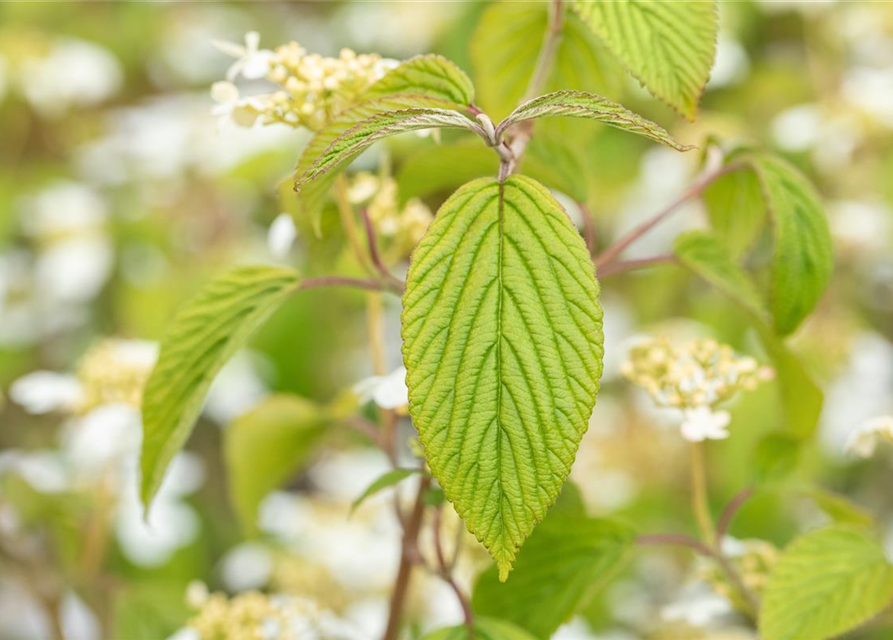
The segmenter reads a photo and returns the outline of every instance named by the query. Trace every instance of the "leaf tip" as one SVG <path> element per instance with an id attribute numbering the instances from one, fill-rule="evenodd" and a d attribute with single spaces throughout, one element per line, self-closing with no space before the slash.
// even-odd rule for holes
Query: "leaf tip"
<path id="1" fill-rule="evenodd" d="M 512 565 L 510 561 L 505 560 L 501 560 L 497 562 L 498 570 L 498 574 L 499 580 L 502 584 L 507 581 L 509 574 L 512 569 Z"/>

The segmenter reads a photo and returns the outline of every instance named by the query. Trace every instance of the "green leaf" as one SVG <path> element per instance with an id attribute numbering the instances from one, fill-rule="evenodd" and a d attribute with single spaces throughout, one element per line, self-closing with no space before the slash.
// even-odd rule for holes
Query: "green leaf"
<path id="1" fill-rule="evenodd" d="M 373 85 L 367 93 L 368 98 L 397 94 L 410 94 L 423 95 L 448 101 L 458 106 L 469 106 L 474 100 L 474 87 L 470 78 L 454 63 L 441 55 L 430 54 L 417 56 L 401 63 Z"/>
<path id="2" fill-rule="evenodd" d="M 718 26 L 716 2 L 702 0 L 692 1 L 653 2 L 640 0 L 614 0 L 610 2 L 592 2 L 584 0 L 574 0 L 572 7 L 602 40 L 607 47 L 650 92 L 691 120 L 696 116 L 698 103 L 709 76 L 715 57 Z"/>
<path id="3" fill-rule="evenodd" d="M 648 138 L 679 151 L 687 151 L 694 147 L 681 144 L 670 136 L 662 127 L 600 96 L 580 91 L 562 90 L 535 98 L 526 102 L 518 107 L 498 125 L 496 131 L 498 140 L 509 127 L 522 121 L 551 116 L 561 116 L 592 119 Z"/>
<path id="4" fill-rule="evenodd" d="M 502 620 L 477 616 L 474 619 L 474 632 L 472 637 L 467 626 L 461 625 L 437 630 L 423 637 L 423 640 L 536 640 L 530 634 L 510 623 Z"/>
<path id="5" fill-rule="evenodd" d="M 547 30 L 549 2 L 494 2 L 486 9 L 472 37 L 471 44 L 471 56 L 481 105 L 492 118 L 499 119 L 508 114 L 525 96 Z M 575 13 L 566 12 L 562 37 L 558 45 L 551 73 L 544 90 L 575 89 L 601 92 L 614 95 L 622 80 L 622 70 L 613 60 L 602 44 Z"/>
<path id="6" fill-rule="evenodd" d="M 797 492 L 812 500 L 820 510 L 837 523 L 854 525 L 867 528 L 875 527 L 876 523 L 872 515 L 843 495 L 815 486 L 802 486 Z"/>
<path id="7" fill-rule="evenodd" d="M 269 397 L 249 412 L 239 417 L 225 430 L 223 446 L 228 475 L 230 498 L 243 529 L 252 534 L 256 532 L 257 508 L 268 493 L 292 477 L 309 459 L 333 422 L 327 410 L 306 399 L 289 395 L 277 395 Z"/>
<path id="8" fill-rule="evenodd" d="M 351 514 L 367 499 L 385 489 L 397 484 L 406 478 L 416 473 L 420 473 L 420 469 L 409 469 L 397 468 L 384 474 L 371 483 L 361 495 L 352 503 L 350 511 Z"/>
<path id="9" fill-rule="evenodd" d="M 732 258 L 739 258 L 748 250 L 758 236 L 766 217 L 766 208 L 760 183 L 753 170 L 745 169 L 732 172 L 722 176 L 708 186 L 702 196 L 713 231 L 722 244 L 728 249 Z"/>
<path id="10" fill-rule="evenodd" d="M 755 448 L 753 459 L 753 473 L 757 482 L 761 484 L 767 484 L 782 481 L 792 473 L 798 464 L 801 446 L 800 440 L 787 433 L 770 433 L 760 439 Z"/>
<path id="11" fill-rule="evenodd" d="M 424 197 L 434 194 L 453 191 L 459 186 L 476 178 L 496 175 L 499 165 L 499 159 L 493 151 L 475 139 L 455 144 L 425 146 L 409 156 L 401 165 L 396 177 L 401 205 L 410 199 L 416 197 Z"/>
<path id="12" fill-rule="evenodd" d="M 799 171 L 783 160 L 763 154 L 754 156 L 749 160 L 760 180 L 768 208 L 774 223 L 775 247 L 772 278 L 772 311 L 776 331 L 782 336 L 793 332 L 817 304 L 829 281 L 833 268 L 833 256 L 829 225 L 814 187 Z"/>
<path id="13" fill-rule="evenodd" d="M 431 128 L 457 128 L 470 130 L 485 136 L 480 126 L 458 112 L 450 109 L 432 108 L 409 108 L 396 111 L 388 111 L 375 114 L 351 127 L 335 138 L 296 181 L 295 189 L 299 191 L 312 180 L 353 159 L 360 153 L 377 141 L 400 133 Z"/>
<path id="14" fill-rule="evenodd" d="M 694 231 L 678 236 L 674 244 L 674 251 L 680 262 L 728 295 L 758 318 L 764 318 L 765 314 L 761 297 L 753 281 L 741 267 L 733 261 L 727 249 L 711 234 L 701 231 Z"/>
<path id="15" fill-rule="evenodd" d="M 565 622 L 584 605 L 592 593 L 617 573 L 624 563 L 634 540 L 634 532 L 630 527 L 613 521 L 563 513 L 552 513 L 539 526 L 519 553 L 511 579 L 504 584 L 499 582 L 496 567 L 492 566 L 481 574 L 475 586 L 472 603 L 474 610 L 485 615 L 497 615 L 525 629 L 542 640 L 547 640 Z"/>
<path id="16" fill-rule="evenodd" d="M 141 496 L 146 509 L 160 485 L 167 466 L 186 441 L 201 410 L 205 395 L 215 375 L 227 360 L 247 339 L 264 318 L 293 292 L 298 282 L 298 275 L 294 270 L 264 266 L 247 266 L 234 269 L 213 281 L 190 303 L 180 310 L 162 342 L 158 361 L 145 387 L 142 405 L 143 424 Z"/>
<path id="17" fill-rule="evenodd" d="M 412 257 L 404 299 L 403 332 L 410 410 L 434 476 L 469 528 L 497 560 L 501 579 L 506 579 L 518 549 L 555 500 L 567 476 L 594 405 L 602 364 L 602 316 L 594 270 L 584 243 L 559 204 L 535 181 L 515 174 L 501 184 L 496 179 L 480 179 L 463 186 L 444 203 Z"/>
<path id="18" fill-rule="evenodd" d="M 893 597 L 893 568 L 887 560 L 880 544 L 864 530 L 838 525 L 811 532 L 800 537 L 787 547 L 770 576 L 764 597 L 760 621 L 760 628 L 762 640 L 823 640 L 857 627 L 886 608 Z"/>

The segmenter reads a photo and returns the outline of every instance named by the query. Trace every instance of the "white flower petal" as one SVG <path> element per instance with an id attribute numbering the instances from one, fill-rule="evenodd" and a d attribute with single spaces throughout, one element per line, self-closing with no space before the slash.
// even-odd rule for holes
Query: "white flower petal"
<path id="1" fill-rule="evenodd" d="M 80 402 L 83 392 L 81 385 L 74 376 L 47 371 L 35 371 L 20 378 L 11 385 L 9 392 L 10 398 L 31 414 L 43 414 L 58 410 L 65 411 L 72 410 Z"/>
<path id="2" fill-rule="evenodd" d="M 294 221 L 291 215 L 287 213 L 281 213 L 274 220 L 269 228 L 267 239 L 268 248 L 272 256 L 278 259 L 284 259 L 288 254 L 297 236 L 297 232 Z"/>

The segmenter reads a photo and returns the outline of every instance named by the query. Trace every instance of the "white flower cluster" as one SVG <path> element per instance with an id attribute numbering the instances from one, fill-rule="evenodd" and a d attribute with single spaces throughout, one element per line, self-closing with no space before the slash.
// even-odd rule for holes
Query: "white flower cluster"
<path id="1" fill-rule="evenodd" d="M 774 375 L 772 369 L 758 364 L 753 358 L 736 356 L 732 348 L 711 339 L 697 339 L 676 346 L 666 335 L 654 338 L 645 338 L 631 349 L 628 359 L 620 371 L 632 383 L 645 389 L 659 406 L 683 410 L 684 418 L 681 428 L 683 437 L 694 442 L 710 439 L 723 439 L 728 437 L 729 412 L 714 409 L 720 403 L 729 399 L 739 391 L 752 390 L 761 382 L 770 379 Z"/>
<path id="2" fill-rule="evenodd" d="M 259 120 L 265 124 L 284 123 L 294 127 L 303 126 L 314 131 L 319 130 L 336 114 L 356 103 L 366 91 L 394 65 L 395 61 L 387 60 L 376 54 L 357 54 L 349 49 L 342 49 L 338 57 L 328 57 L 309 53 L 295 41 L 282 45 L 273 50 L 259 49 L 259 34 L 250 31 L 246 36 L 244 45 L 220 42 L 214 42 L 223 52 L 236 58 L 227 75 L 227 80 L 215 83 L 211 91 L 212 97 L 218 104 L 214 113 L 229 118 L 238 125 L 249 127 Z M 249 80 L 265 79 L 277 85 L 280 89 L 270 93 L 242 97 L 233 81 L 239 76 Z"/>
<path id="3" fill-rule="evenodd" d="M 869 458 L 873 456 L 879 442 L 884 441 L 893 444 L 893 415 L 885 415 L 868 419 L 861 424 L 850 434 L 845 447 L 847 451 L 863 458 Z"/>

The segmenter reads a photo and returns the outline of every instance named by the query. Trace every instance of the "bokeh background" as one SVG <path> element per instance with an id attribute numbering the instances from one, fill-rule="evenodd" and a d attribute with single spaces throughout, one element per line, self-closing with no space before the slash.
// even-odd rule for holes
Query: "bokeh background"
<path id="1" fill-rule="evenodd" d="M 362 293 L 309 291 L 288 302 L 222 372 L 186 452 L 178 458 L 148 524 L 142 520 L 134 475 L 140 432 L 137 402 L 142 373 L 175 310 L 215 274 L 240 261 L 271 262 L 267 228 L 280 212 L 291 210 L 288 180 L 308 134 L 282 125 L 245 129 L 213 116 L 209 88 L 232 63 L 211 40 L 239 42 L 254 29 L 264 48 L 295 40 L 310 51 L 336 56 L 343 46 L 400 60 L 425 51 L 445 54 L 474 76 L 483 107 L 504 116 L 511 63 L 538 49 L 546 12 L 533 2 L 508 9 L 543 12 L 531 30 L 499 34 L 500 15 L 483 2 L 222 3 L 8 2 L 0 4 L 0 639 L 155 640 L 181 633 L 193 614 L 185 593 L 197 581 L 230 594 L 256 589 L 308 597 L 338 615 L 359 638 L 379 636 L 399 552 L 399 528 L 383 494 L 348 518 L 349 503 L 388 466 L 383 454 L 349 438 L 319 454 L 289 487 L 268 497 L 260 513 L 261 536 L 247 540 L 232 514 L 220 448 L 223 429 L 270 392 L 289 392 L 327 402 L 371 373 Z M 702 146 L 709 136 L 758 144 L 783 154 L 810 175 L 825 199 L 836 248 L 836 274 L 819 309 L 792 342 L 827 394 L 818 436 L 800 456 L 794 476 L 848 496 L 882 523 L 893 552 L 893 450 L 863 462 L 842 453 L 847 436 L 864 418 L 893 411 L 893 6 L 889 2 L 722 2 L 718 57 L 696 124 L 686 124 L 603 57 L 576 61 L 573 83 L 602 93 L 661 123 L 679 139 Z M 672 422 L 618 376 L 627 338 L 669 326 L 691 334 L 711 335 L 765 360 L 744 318 L 718 293 L 670 265 L 603 281 L 607 353 L 603 390 L 573 473 L 590 513 L 623 515 L 645 530 L 688 529 L 686 451 Z M 645 551 L 560 634 L 565 639 L 749 638 L 684 553 Z M 602 247 L 681 193 L 697 170 L 698 152 L 682 155 L 588 123 L 575 138 L 588 182 L 581 185 Z M 754 477 L 756 444 L 782 421 L 776 385 L 768 384 L 734 403 L 732 438 L 710 446 L 710 482 L 716 510 Z M 827 517 L 809 490 L 794 483 L 758 492 L 736 521 L 733 535 L 783 545 L 798 531 Z M 443 179 L 421 182 L 440 167 L 438 148 L 458 141 L 408 135 L 363 156 L 358 169 L 389 167 L 403 196 L 419 196 L 433 211 L 448 192 Z M 337 229 L 318 238 L 306 221 L 297 220 L 298 238 L 285 260 L 308 273 L 336 273 L 353 268 Z M 462 619 L 451 592 L 433 578 L 419 577 L 410 606 L 416 633 Z M 631 257 L 665 252 L 679 231 L 704 225 L 702 206 L 696 202 L 637 246 Z M 390 298 L 385 309 L 388 370 L 400 365 L 399 302 Z M 67 410 L 65 400 L 79 384 L 96 393 L 88 408 Z M 467 585 L 486 558 L 470 547 L 461 570 Z M 882 621 L 852 638 L 889 638 L 893 628 Z"/>

